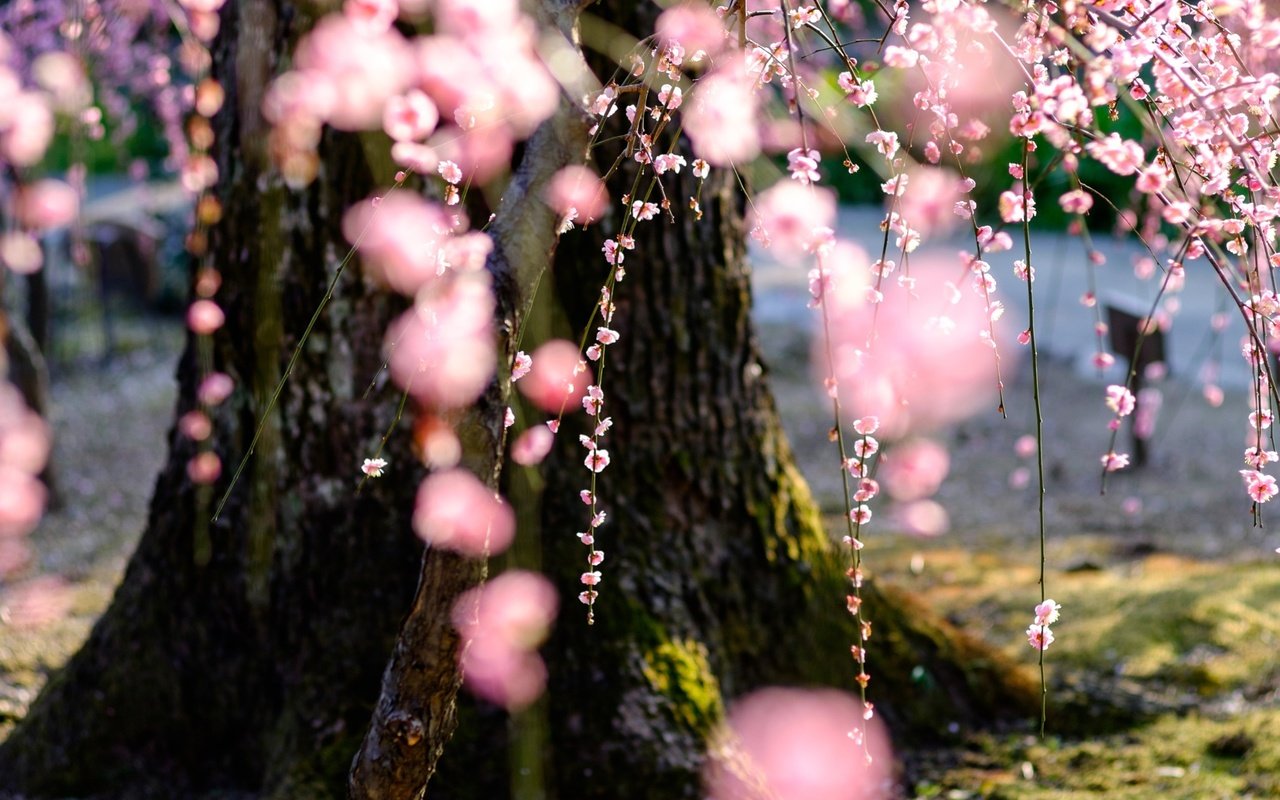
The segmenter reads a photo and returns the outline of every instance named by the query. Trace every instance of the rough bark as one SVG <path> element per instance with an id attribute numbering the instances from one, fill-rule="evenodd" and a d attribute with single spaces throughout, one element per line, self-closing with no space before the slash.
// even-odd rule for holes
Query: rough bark
<path id="1" fill-rule="evenodd" d="M 226 6 L 214 67 L 229 94 L 226 108 L 216 119 L 224 221 L 210 233 L 212 258 L 225 277 L 218 298 L 229 320 L 214 344 L 214 366 L 235 378 L 237 390 L 215 417 L 215 446 L 227 468 L 213 492 L 192 486 L 184 470 L 194 446 L 171 431 L 169 461 L 157 480 L 148 525 L 116 596 L 82 649 L 53 680 L 0 752 L 0 789 L 42 796 L 105 794 L 192 796 L 211 788 L 285 797 L 321 796 L 342 785 L 367 721 L 399 619 L 411 601 L 422 550 L 410 527 L 411 498 L 418 479 L 404 435 L 392 437 L 387 476 L 356 493 L 359 462 L 393 420 L 397 399 L 391 390 L 363 395 L 381 364 L 381 335 L 400 303 L 366 285 L 355 267 L 344 275 L 268 422 L 253 459 L 218 522 L 210 523 L 211 505 L 245 450 L 266 402 L 346 246 L 337 223 L 343 210 L 389 176 L 390 168 L 352 135 L 326 135 L 318 180 L 304 192 L 288 192 L 267 166 L 260 94 L 306 20 L 281 0 L 251 0 Z M 193 407 L 199 369 L 193 345 L 179 364 L 179 414 Z"/>

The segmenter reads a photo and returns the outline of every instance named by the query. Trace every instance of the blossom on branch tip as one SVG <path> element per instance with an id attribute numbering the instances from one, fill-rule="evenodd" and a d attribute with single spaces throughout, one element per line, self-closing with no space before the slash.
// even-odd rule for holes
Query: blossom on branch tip
<path id="1" fill-rule="evenodd" d="M 379 458 L 366 458 L 363 462 L 361 469 L 366 476 L 373 478 L 381 477 L 388 463 L 385 459 Z"/>

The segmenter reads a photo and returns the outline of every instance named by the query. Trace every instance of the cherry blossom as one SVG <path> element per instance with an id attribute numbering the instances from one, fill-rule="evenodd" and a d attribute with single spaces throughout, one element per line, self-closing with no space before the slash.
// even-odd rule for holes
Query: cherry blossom
<path id="1" fill-rule="evenodd" d="M 418 492 L 413 521 L 414 531 L 429 544 L 476 557 L 502 553 L 510 544 L 515 534 L 515 518 L 511 508 L 466 469 L 452 469 L 431 474 L 422 484 Z"/>

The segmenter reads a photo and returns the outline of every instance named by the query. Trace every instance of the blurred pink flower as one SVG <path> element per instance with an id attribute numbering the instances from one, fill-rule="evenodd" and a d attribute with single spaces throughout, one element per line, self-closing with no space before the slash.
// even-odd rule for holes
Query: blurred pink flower
<path id="1" fill-rule="evenodd" d="M 760 145 L 756 115 L 757 100 L 753 83 L 740 56 L 721 60 L 717 68 L 700 80 L 690 102 L 685 103 L 685 129 L 691 139 L 694 153 L 717 167 L 752 159 L 759 153 Z"/>
<path id="2" fill-rule="evenodd" d="M 221 308 L 215 302 L 205 299 L 200 299 L 192 303 L 188 310 L 187 323 L 190 330 L 197 335 L 209 335 L 220 329 L 225 324 L 225 315 Z"/>
<path id="3" fill-rule="evenodd" d="M 730 710 L 725 727 L 713 735 L 710 756 L 704 775 L 710 800 L 744 800 L 755 797 L 768 797 L 774 800 L 860 800 L 884 797 L 891 780 L 892 761 L 886 732 L 877 718 L 864 722 L 862 704 L 847 694 L 834 691 L 766 688 L 739 700 Z M 861 733 L 864 723 L 867 727 L 866 751 L 851 738 Z"/>
<path id="4" fill-rule="evenodd" d="M 387 101 L 383 114 L 383 128 L 394 141 L 422 141 L 434 131 L 439 121 L 439 113 L 435 105 L 427 95 L 419 90 L 413 89 L 405 94 L 392 97 Z"/>
<path id="5" fill-rule="evenodd" d="M 38 241 L 28 233 L 20 231 L 12 231 L 7 233 L 0 234 L 0 263 L 13 272 L 19 274 L 30 274 L 35 272 L 43 266 L 43 252 Z"/>
<path id="6" fill-rule="evenodd" d="M 921 166 L 902 176 L 909 179 L 909 187 L 900 201 L 900 213 L 907 225 L 923 234 L 948 232 L 962 220 L 955 210 L 955 204 L 963 198 L 961 178 L 950 170 Z"/>
<path id="7" fill-rule="evenodd" d="M 451 618 L 463 641 L 460 653 L 460 664 L 466 684 L 471 691 L 485 699 L 513 710 L 525 707 L 539 696 L 545 687 L 546 669 L 535 650 L 546 638 L 557 611 L 558 601 L 555 589 L 543 576 L 523 571 L 507 571 L 480 587 L 464 593 L 455 604 Z"/>
<path id="8" fill-rule="evenodd" d="M 371 275 L 402 294 L 413 296 L 424 287 L 433 282 L 447 269 L 447 262 L 442 259 L 441 244 L 449 235 L 450 221 L 442 207 L 410 192 L 396 191 L 376 201 L 366 199 L 349 209 L 343 217 L 343 232 L 348 241 L 356 245 Z"/>
<path id="9" fill-rule="evenodd" d="M 187 465 L 188 476 L 194 484 L 207 485 L 214 483 L 220 475 L 222 467 L 220 458 L 214 452 L 202 452 L 190 459 Z"/>
<path id="10" fill-rule="evenodd" d="M 883 298 L 873 315 L 871 306 L 859 304 L 832 304 L 830 331 L 837 385 L 844 409 L 851 418 L 872 413 L 880 418 L 882 437 L 890 440 L 937 429 L 989 405 L 996 389 L 995 360 L 983 295 L 966 284 L 961 290 L 947 282 L 954 271 L 948 265 L 919 258 L 912 262 L 914 289 L 887 280 L 882 283 Z M 826 376 L 826 356 L 822 341 L 815 344 L 815 362 L 818 373 Z M 995 325 L 997 339 L 1002 327 Z"/>
<path id="11" fill-rule="evenodd" d="M 399 12 L 399 7 L 396 0 L 345 0 L 343 7 L 343 12 L 348 19 L 368 33 L 378 33 L 385 32 L 395 20 Z"/>
<path id="12" fill-rule="evenodd" d="M 386 102 L 409 87 L 414 75 L 414 67 L 407 41 L 393 28 L 375 33 L 341 15 L 329 15 L 322 18 L 300 43 L 294 56 L 294 69 L 319 73 L 328 79 L 334 92 L 334 101 L 325 121 L 342 130 L 371 130 L 380 127 Z"/>
<path id="13" fill-rule="evenodd" d="M 25 227 L 37 230 L 62 227 L 74 220 L 79 209 L 79 193 L 69 184 L 48 177 L 18 189 L 14 204 L 14 216 Z"/>
<path id="14" fill-rule="evenodd" d="M 690 56 L 700 50 L 713 56 L 724 47 L 726 34 L 725 24 L 706 3 L 699 2 L 683 2 L 669 8 L 660 15 L 655 26 L 656 40 L 665 47 L 678 43 Z"/>
<path id="15" fill-rule="evenodd" d="M 772 247 L 776 248 L 780 259 L 786 260 L 799 258 L 834 225 L 836 208 L 834 191 L 824 188 L 807 187 L 793 181 L 780 181 L 758 195 L 754 205 L 757 221 L 767 234 Z"/>
<path id="16" fill-rule="evenodd" d="M 923 499 L 936 493 L 949 471 L 949 456 L 945 447 L 932 439 L 916 438 L 896 445 L 880 460 L 879 471 L 880 479 L 889 495 L 900 501 L 909 501 Z"/>
<path id="17" fill-rule="evenodd" d="M 228 374 L 218 372 L 208 374 L 203 380 L 197 390 L 197 396 L 200 402 L 208 406 L 217 406 L 230 395 L 234 388 L 234 381 Z"/>
<path id="18" fill-rule="evenodd" d="M 480 557 L 502 553 L 509 547 L 515 532 L 515 518 L 511 508 L 488 487 L 467 470 L 459 468 L 433 473 L 425 479 L 418 490 L 413 520 L 414 531 L 430 545 L 458 552 L 468 556 Z"/>
<path id="19" fill-rule="evenodd" d="M 529 400 L 545 411 L 553 413 L 577 410 L 590 380 L 588 374 L 579 368 L 583 358 L 577 347 L 570 341 L 557 339 L 543 344 L 533 354 L 533 366 L 528 376 L 517 385 Z"/>
<path id="20" fill-rule="evenodd" d="M 24 167 L 33 165 L 43 157 L 54 133 L 54 117 L 43 95 L 35 92 L 19 92 L 10 102 L 10 106 L 2 111 L 8 123 L 0 133 L 0 155 L 15 166 Z"/>
<path id="21" fill-rule="evenodd" d="M 0 598 L 0 622 L 17 629 L 33 629 L 43 627 L 65 617 L 70 610 L 73 600 L 71 589 L 61 577 L 47 575 L 28 580 L 9 588 Z"/>
<path id="22" fill-rule="evenodd" d="M 588 223 L 600 217 L 608 203 L 608 194 L 603 184 L 593 171 L 585 167 L 577 166 L 569 166 L 556 173 L 548 184 L 546 195 L 546 200 L 551 207 L 562 219 L 572 216 L 569 222 Z"/>
<path id="23" fill-rule="evenodd" d="M 9 464 L 0 464 L 0 538 L 18 537 L 25 536 L 33 530 L 38 522 L 44 509 L 47 493 L 44 485 L 30 473 Z"/>
<path id="24" fill-rule="evenodd" d="M 391 325 L 386 338 L 392 377 L 421 402 L 438 410 L 463 408 L 476 400 L 488 384 L 496 369 L 496 349 L 493 330 L 494 301 L 488 285 L 474 278 L 455 281 L 438 293 L 420 296 L 414 306 Z"/>
<path id="25" fill-rule="evenodd" d="M 892 509 L 890 517 L 893 523 L 905 534 L 923 537 L 940 536 L 949 530 L 949 516 L 945 508 L 935 500 L 921 499 L 900 504 Z"/>
<path id="26" fill-rule="evenodd" d="M 542 462 L 549 452 L 554 442 L 554 434 L 544 425 L 538 425 L 524 431 L 516 440 L 512 446 L 511 455 L 513 461 L 522 466 L 532 466 Z"/>

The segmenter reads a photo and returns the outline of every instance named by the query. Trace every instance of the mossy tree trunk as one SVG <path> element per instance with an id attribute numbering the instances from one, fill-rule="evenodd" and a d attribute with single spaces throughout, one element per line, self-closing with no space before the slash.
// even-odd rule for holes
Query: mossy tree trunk
<path id="1" fill-rule="evenodd" d="M 272 412 L 250 463 L 217 523 L 208 518 L 249 441 L 288 359 L 346 249 L 338 223 L 346 207 L 389 180 L 391 167 L 353 135 L 325 134 L 319 178 L 304 192 L 288 191 L 268 165 L 261 93 L 308 20 L 296 7 L 280 0 L 248 0 L 227 6 L 214 52 L 215 73 L 228 91 L 227 103 L 215 121 L 224 220 L 210 232 L 211 259 L 224 276 L 218 298 L 228 323 L 214 341 L 213 366 L 234 378 L 237 390 L 215 415 L 215 450 L 223 457 L 224 475 L 212 492 L 192 486 L 185 471 L 195 445 L 171 430 L 169 462 L 157 479 L 147 527 L 114 600 L 82 649 L 52 681 L 0 753 L 0 788 L 41 796 L 119 794 L 153 785 L 162 796 L 191 796 L 212 787 L 292 797 L 333 795 L 342 786 L 378 694 L 380 676 L 417 582 L 423 549 L 409 526 L 413 493 L 423 473 L 414 469 L 405 434 L 393 437 L 387 454 L 393 469 L 356 494 L 360 463 L 395 418 L 395 388 L 364 392 L 380 369 L 383 331 L 404 303 L 366 285 L 355 264 L 343 276 Z M 178 415 L 194 407 L 199 368 L 194 344 L 189 344 L 178 368 Z"/>

